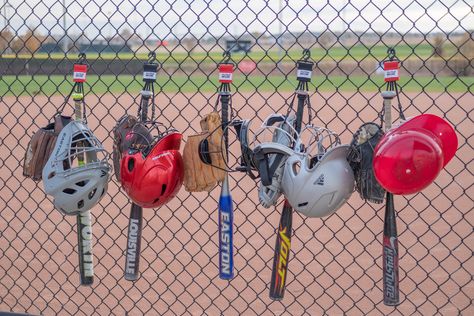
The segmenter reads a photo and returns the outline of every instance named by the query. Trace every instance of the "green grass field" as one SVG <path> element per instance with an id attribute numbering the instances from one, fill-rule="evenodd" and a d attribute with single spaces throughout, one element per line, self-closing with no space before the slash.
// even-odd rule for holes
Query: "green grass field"
<path id="1" fill-rule="evenodd" d="M 43 95 L 52 95 L 57 93 L 66 94 L 71 90 L 70 77 L 40 75 L 35 77 L 29 76 L 0 76 L 0 96 Z M 400 84 L 405 92 L 474 92 L 474 77 L 417 77 L 410 79 L 405 77 L 401 79 Z M 90 74 L 87 78 L 86 92 L 101 95 L 107 93 L 121 94 L 125 92 L 136 94 L 142 89 L 141 77 L 137 77 L 125 75 L 118 76 L 108 75 L 98 76 Z M 374 75 L 370 79 L 366 76 L 351 76 L 350 80 L 344 76 L 330 76 L 326 77 L 316 77 L 313 81 L 314 87 L 321 91 L 378 91 L 379 87 L 383 82 L 383 77 Z M 216 90 L 217 84 L 215 78 L 209 78 L 205 76 L 194 76 L 176 75 L 171 78 L 158 76 L 158 91 L 169 93 L 181 92 L 186 93 L 199 92 L 211 92 Z M 292 77 L 288 79 L 283 76 L 234 76 L 233 91 L 250 92 L 257 90 L 262 92 L 283 91 L 291 91 L 295 88 L 296 82 Z"/>
<path id="2" fill-rule="evenodd" d="M 381 60 L 385 58 L 387 54 L 387 47 L 383 46 L 375 46 L 367 47 L 359 43 L 347 49 L 341 46 L 337 46 L 326 49 L 319 47 L 311 48 L 311 56 L 314 61 L 345 60 L 350 61 L 352 60 L 359 61 L 367 59 L 374 60 Z M 160 48 L 157 53 L 157 58 L 159 62 L 166 62 L 167 64 L 182 63 L 187 61 L 206 62 L 219 62 L 222 58 L 222 53 L 218 51 L 204 52 L 170 52 Z M 237 62 L 243 59 L 251 59 L 255 61 L 267 61 L 271 62 L 280 60 L 285 61 L 296 60 L 301 57 L 302 49 L 298 46 L 280 55 L 279 51 L 275 49 L 266 52 L 255 49 L 251 52 L 247 54 L 238 53 L 233 55 L 233 60 Z M 400 45 L 396 47 L 398 58 L 402 60 L 413 58 L 418 58 L 425 59 L 432 56 L 433 48 L 430 44 L 425 43 L 417 45 Z M 87 53 L 88 60 L 103 59 L 134 59 L 147 60 L 147 54 L 121 53 Z M 32 58 L 45 59 L 63 59 L 66 57 L 61 53 L 38 53 L 33 56 L 31 55 L 21 54 L 17 56 L 13 55 L 3 55 L 4 58 L 21 58 L 28 59 Z M 444 50 L 445 54 L 444 58 L 449 58 L 455 54 L 457 50 L 453 45 L 445 45 Z M 77 54 L 68 54 L 66 59 L 76 60 Z"/>

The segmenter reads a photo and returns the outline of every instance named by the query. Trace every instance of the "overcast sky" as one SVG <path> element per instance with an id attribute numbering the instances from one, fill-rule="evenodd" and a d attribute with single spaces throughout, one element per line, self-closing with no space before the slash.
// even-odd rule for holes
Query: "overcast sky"
<path id="1" fill-rule="evenodd" d="M 205 34 L 221 36 L 225 33 L 240 34 L 246 31 L 268 32 L 273 34 L 280 33 L 280 30 L 294 32 L 308 30 L 319 32 L 327 28 L 333 31 L 341 31 L 349 26 L 352 30 L 364 31 L 370 28 L 375 31 L 422 32 L 450 32 L 465 29 L 474 29 L 474 0 L 459 1 L 455 0 L 418 0 L 418 4 L 412 0 L 351 0 L 349 5 L 349 0 L 299 0 L 281 1 L 282 9 L 280 14 L 280 0 L 245 0 L 119 0 L 7 0 L 13 8 L 7 8 L 8 25 L 21 34 L 27 25 L 38 28 L 42 33 L 63 34 L 63 1 L 65 1 L 67 8 L 66 24 L 70 33 L 76 33 L 83 29 L 89 38 L 100 35 L 109 36 L 126 27 L 137 28 L 137 33 L 143 36 L 148 36 L 152 28 L 156 38 L 170 38 L 170 32 L 180 37 L 190 32 L 198 36 Z M 2 17 L 0 26 L 4 27 L 4 0 L 0 0 Z"/>

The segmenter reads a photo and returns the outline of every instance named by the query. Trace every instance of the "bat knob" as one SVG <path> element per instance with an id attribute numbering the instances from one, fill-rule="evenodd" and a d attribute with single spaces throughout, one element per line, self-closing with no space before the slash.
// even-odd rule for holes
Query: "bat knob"
<path id="1" fill-rule="evenodd" d="M 392 99 L 396 96 L 396 92 L 394 91 L 385 91 L 381 92 L 381 94 L 384 99 Z"/>

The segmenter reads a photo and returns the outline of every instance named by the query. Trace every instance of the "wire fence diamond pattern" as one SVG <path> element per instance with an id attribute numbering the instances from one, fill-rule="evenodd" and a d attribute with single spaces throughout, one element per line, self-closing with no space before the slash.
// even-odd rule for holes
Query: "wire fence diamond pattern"
<path id="1" fill-rule="evenodd" d="M 467 1 L 375 1 L 369 0 L 317 2 L 307 1 L 149 1 L 5 0 L 0 3 L 1 20 L 0 39 L 0 251 L 0 310 L 50 315 L 55 314 L 210 314 L 290 314 L 407 315 L 416 314 L 473 315 L 473 235 L 473 141 L 472 130 L 474 26 L 473 5 Z M 160 65 L 157 80 L 157 117 L 160 122 L 178 129 L 186 137 L 199 131 L 199 118 L 213 109 L 218 82 L 216 69 L 224 50 L 232 50 L 232 61 L 237 65 L 232 86 L 234 114 L 239 118 L 252 118 L 255 128 L 271 113 L 284 113 L 297 83 L 295 63 L 308 48 L 315 63 L 310 91 L 311 103 L 316 114 L 315 123 L 338 132 L 344 144 L 350 142 L 353 132 L 364 122 L 376 121 L 383 104 L 378 89 L 384 85 L 379 64 L 386 56 L 388 47 L 395 47 L 401 62 L 401 101 L 408 117 L 430 112 L 449 120 L 455 128 L 460 144 L 456 155 L 431 186 L 416 195 L 396 197 L 399 236 L 401 304 L 394 308 L 382 305 L 382 259 L 383 205 L 365 203 L 356 192 L 336 214 L 322 219 L 306 218 L 295 212 L 288 278 L 284 300 L 274 302 L 268 297 L 275 236 L 282 205 L 267 210 L 258 204 L 257 183 L 240 173 L 229 174 L 234 206 L 234 257 L 235 277 L 229 281 L 219 279 L 217 213 L 218 189 L 205 193 L 188 194 L 183 188 L 175 199 L 159 209 L 144 209 L 140 278 L 133 283 L 123 279 L 130 202 L 113 177 L 106 197 L 92 209 L 95 282 L 91 287 L 79 286 L 78 262 L 76 220 L 57 211 L 41 185 L 22 176 L 23 157 L 31 134 L 47 123 L 72 87 L 72 65 L 81 51 L 87 53 L 89 69 L 85 86 L 88 124 L 109 152 L 112 148 L 112 127 L 125 112 L 135 115 L 140 101 L 141 71 L 149 51 L 155 51 Z M 230 150 L 238 149 L 235 138 Z"/>

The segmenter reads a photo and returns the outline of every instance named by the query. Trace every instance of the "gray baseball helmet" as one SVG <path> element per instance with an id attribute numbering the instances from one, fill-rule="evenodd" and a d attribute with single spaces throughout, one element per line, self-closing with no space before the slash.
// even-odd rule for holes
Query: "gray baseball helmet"
<path id="1" fill-rule="evenodd" d="M 281 186 L 286 198 L 292 207 L 297 211 L 309 217 L 325 217 L 337 211 L 349 198 L 354 190 L 354 174 L 346 159 L 349 149 L 349 145 L 341 145 L 338 135 L 326 129 L 309 126 L 304 129 L 312 130 L 313 136 L 310 141 L 303 146 L 301 137 L 297 142 L 295 148 L 299 148 L 302 150 L 295 150 L 293 154 L 288 157 L 285 164 Z M 313 155 L 315 148 L 317 153 Z"/>

